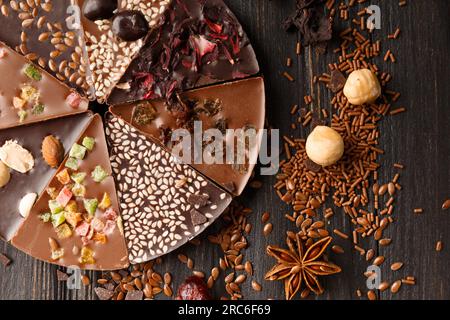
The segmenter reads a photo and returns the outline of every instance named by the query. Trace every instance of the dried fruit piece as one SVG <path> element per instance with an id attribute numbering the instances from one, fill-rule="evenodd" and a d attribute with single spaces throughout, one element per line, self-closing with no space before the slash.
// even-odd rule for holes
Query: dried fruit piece
<path id="1" fill-rule="evenodd" d="M 57 197 L 56 200 L 62 207 L 64 207 L 68 204 L 71 199 L 73 195 L 73 194 L 69 188 L 66 187 L 68 186 L 64 186 Z"/>
<path id="2" fill-rule="evenodd" d="M 78 173 L 74 173 L 71 175 L 71 179 L 77 184 L 82 184 L 84 182 L 85 178 L 88 175 L 84 172 L 80 172 Z"/>
<path id="3" fill-rule="evenodd" d="M 64 148 L 60 140 L 56 137 L 52 135 L 48 135 L 43 139 L 41 150 L 43 157 L 46 162 L 50 167 L 55 168 L 59 166 L 63 159 L 64 155 Z"/>
<path id="4" fill-rule="evenodd" d="M 72 231 L 70 227 L 69 227 L 67 223 L 64 223 L 60 225 L 55 229 L 56 234 L 59 239 L 64 239 L 68 238 L 72 236 Z"/>
<path id="5" fill-rule="evenodd" d="M 53 214 L 61 212 L 63 210 L 63 206 L 61 206 L 59 202 L 56 200 L 49 200 L 48 204 L 49 206 L 50 212 Z"/>
<path id="6" fill-rule="evenodd" d="M 74 196 L 79 197 L 84 197 L 86 194 L 86 187 L 84 185 L 80 184 L 75 184 L 71 189 Z"/>
<path id="7" fill-rule="evenodd" d="M 65 219 L 74 229 L 78 224 L 78 223 L 82 221 L 82 214 L 78 212 L 65 211 L 64 214 Z"/>
<path id="8" fill-rule="evenodd" d="M 67 169 L 65 169 L 61 171 L 56 175 L 57 180 L 62 184 L 65 185 L 71 182 L 70 177 L 70 176 Z"/>
<path id="9" fill-rule="evenodd" d="M 69 156 L 76 159 L 81 160 L 83 160 L 85 157 L 87 149 L 83 146 L 79 145 L 80 144 L 75 143 L 72 147 L 69 153 Z"/>
<path id="10" fill-rule="evenodd" d="M 109 207 L 111 206 L 111 200 L 109 194 L 105 192 L 103 195 L 102 199 L 99 205 L 98 206 L 100 209 L 105 210 Z"/>
<path id="11" fill-rule="evenodd" d="M 78 212 L 78 208 L 77 203 L 75 200 L 70 200 L 66 206 L 64 207 L 64 211 L 67 212 Z"/>
<path id="12" fill-rule="evenodd" d="M 92 137 L 84 137 L 82 143 L 82 144 L 87 150 L 92 151 L 95 145 L 95 139 Z"/>
<path id="13" fill-rule="evenodd" d="M 94 170 L 92 171 L 91 176 L 94 181 L 99 183 L 100 182 L 104 180 L 108 175 L 108 174 L 100 165 L 96 166 Z"/>
<path id="14" fill-rule="evenodd" d="M 42 79 L 42 75 L 38 68 L 31 64 L 27 64 L 24 70 L 24 72 L 30 79 L 34 80 L 39 81 Z"/>
<path id="15" fill-rule="evenodd" d="M 177 300 L 211 300 L 210 294 L 204 282 L 201 278 L 194 276 L 190 276 L 192 277 L 187 278 L 184 283 L 179 286 Z"/>
<path id="16" fill-rule="evenodd" d="M 34 115 L 38 115 L 43 113 L 45 109 L 45 105 L 38 103 L 40 104 L 36 104 L 32 109 L 31 113 Z"/>
<path id="17" fill-rule="evenodd" d="M 95 263 L 94 254 L 93 250 L 88 247 L 83 247 L 81 250 L 81 255 L 79 259 L 79 262 L 83 264 L 93 264 Z"/>
<path id="18" fill-rule="evenodd" d="M 78 170 L 79 166 L 79 161 L 77 159 L 70 157 L 69 157 L 66 162 L 65 165 L 66 167 L 71 169 L 74 170 Z"/>
<path id="19" fill-rule="evenodd" d="M 52 213 L 51 217 L 51 221 L 54 228 L 56 228 L 60 225 L 65 222 L 65 219 L 64 212 L 59 212 L 54 214 Z"/>
<path id="20" fill-rule="evenodd" d="M 93 216 L 95 213 L 98 206 L 98 200 L 94 198 L 95 199 L 84 199 L 83 202 L 84 206 L 86 210 L 89 214 L 89 215 Z"/>

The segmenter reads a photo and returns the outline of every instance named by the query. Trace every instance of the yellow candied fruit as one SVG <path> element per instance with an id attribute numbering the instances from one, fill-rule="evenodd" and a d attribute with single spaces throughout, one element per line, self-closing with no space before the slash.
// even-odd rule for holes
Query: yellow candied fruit
<path id="1" fill-rule="evenodd" d="M 56 232 L 59 239 L 65 239 L 70 237 L 71 235 L 72 237 L 72 231 L 68 224 L 67 223 L 63 223 L 55 229 Z"/>
<path id="2" fill-rule="evenodd" d="M 59 172 L 56 176 L 58 180 L 61 184 L 65 185 L 71 182 L 70 174 L 69 173 L 67 168 L 65 168 L 65 169 Z"/>
<path id="3" fill-rule="evenodd" d="M 95 233 L 93 237 L 93 239 L 94 241 L 99 243 L 101 244 L 105 244 L 107 242 L 107 238 L 105 234 L 101 233 Z"/>
<path id="4" fill-rule="evenodd" d="M 57 198 L 58 194 L 57 190 L 55 189 L 57 188 L 49 187 L 46 190 L 47 193 L 53 201 L 54 200 Z"/>
<path id="5" fill-rule="evenodd" d="M 26 101 L 18 97 L 14 97 L 13 100 L 13 104 L 14 108 L 19 109 L 23 109 L 25 107 L 26 103 Z"/>
<path id="6" fill-rule="evenodd" d="M 64 212 L 64 216 L 66 221 L 75 229 L 78 224 L 78 223 L 82 221 L 82 214 L 78 212 L 74 211 L 70 211 L 66 209 L 67 211 Z M 70 202 L 69 203 L 70 205 Z M 76 206 L 76 203 L 75 204 Z"/>
<path id="7" fill-rule="evenodd" d="M 21 90 L 20 98 L 29 102 L 34 102 L 38 100 L 39 98 L 39 94 L 38 90 L 34 87 L 30 85 L 26 85 L 22 87 Z"/>
<path id="8" fill-rule="evenodd" d="M 64 255 L 64 249 L 62 248 L 57 248 L 59 249 L 52 250 L 51 255 L 51 259 L 53 260 L 57 260 L 63 257 Z"/>
<path id="9" fill-rule="evenodd" d="M 98 206 L 100 209 L 105 210 L 111 206 L 111 200 L 109 194 L 105 192 L 101 201 L 99 205 Z"/>
<path id="10" fill-rule="evenodd" d="M 66 211 L 74 213 L 78 212 L 78 209 L 77 204 L 75 200 L 70 200 L 64 209 L 64 211 Z"/>
<path id="11" fill-rule="evenodd" d="M 81 250 L 81 255 L 79 259 L 79 262 L 82 264 L 94 264 L 95 262 L 94 255 L 94 251 L 88 247 L 83 247 Z"/>

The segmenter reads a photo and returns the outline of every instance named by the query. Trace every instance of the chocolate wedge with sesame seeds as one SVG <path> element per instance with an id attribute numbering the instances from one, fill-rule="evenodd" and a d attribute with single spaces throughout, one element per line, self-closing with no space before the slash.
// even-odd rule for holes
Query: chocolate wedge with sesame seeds
<path id="1" fill-rule="evenodd" d="M 113 270 L 128 267 L 127 251 L 124 239 L 118 201 L 104 133 L 102 120 L 99 115 L 95 115 L 85 131 L 71 147 L 68 156 L 60 167 L 45 191 L 38 200 L 12 240 L 12 244 L 35 258 L 66 267 L 76 265 L 82 269 L 103 270 Z"/>

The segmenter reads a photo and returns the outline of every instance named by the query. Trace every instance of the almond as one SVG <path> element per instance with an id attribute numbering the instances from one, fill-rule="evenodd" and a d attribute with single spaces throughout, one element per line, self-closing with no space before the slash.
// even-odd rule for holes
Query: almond
<path id="1" fill-rule="evenodd" d="M 41 149 L 43 157 L 46 162 L 50 167 L 55 168 L 59 166 L 63 159 L 64 155 L 64 148 L 62 144 L 59 139 L 52 135 L 48 135 L 50 136 L 45 137 L 42 143 L 42 147 Z"/>

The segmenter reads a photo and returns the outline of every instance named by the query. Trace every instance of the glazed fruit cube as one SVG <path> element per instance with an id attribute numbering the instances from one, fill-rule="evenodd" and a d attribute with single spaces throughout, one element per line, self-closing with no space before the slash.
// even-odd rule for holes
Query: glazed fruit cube
<path id="1" fill-rule="evenodd" d="M 51 199 L 55 200 L 58 194 L 56 188 L 52 187 L 48 187 L 46 190 L 47 194 L 49 195 Z"/>
<path id="2" fill-rule="evenodd" d="M 79 107 L 81 103 L 81 96 L 75 92 L 72 92 L 66 97 L 66 101 L 69 105 L 70 106 L 75 109 Z"/>
<path id="3" fill-rule="evenodd" d="M 116 226 L 116 222 L 111 220 L 107 220 L 105 224 L 105 228 L 104 226 L 103 231 L 105 234 L 110 234 L 114 231 Z"/>
<path id="4" fill-rule="evenodd" d="M 51 255 L 51 259 L 53 260 L 57 260 L 63 257 L 64 255 L 64 250 L 63 248 L 59 248 L 59 249 L 52 250 Z"/>
<path id="5" fill-rule="evenodd" d="M 106 219 L 115 221 L 118 217 L 118 215 L 116 211 L 113 209 L 111 208 L 107 210 L 104 214 L 104 215 Z"/>
<path id="6" fill-rule="evenodd" d="M 63 206 L 56 200 L 51 200 L 48 202 L 49 208 L 52 214 L 58 213 L 62 211 L 63 210 Z"/>
<path id="7" fill-rule="evenodd" d="M 91 175 L 94 181 L 96 182 L 100 182 L 104 180 L 108 175 L 108 174 L 100 165 L 96 166 L 94 170 L 92 171 Z"/>
<path id="8" fill-rule="evenodd" d="M 87 149 L 84 147 L 76 143 L 72 146 L 72 147 L 69 153 L 69 156 L 76 159 L 81 160 L 83 160 L 85 156 L 86 152 Z"/>
<path id="9" fill-rule="evenodd" d="M 69 157 L 66 162 L 65 165 L 66 167 L 71 169 L 74 170 L 78 170 L 79 166 L 79 161 L 77 159 L 70 157 Z"/>
<path id="10" fill-rule="evenodd" d="M 31 111 L 33 115 L 38 115 L 44 112 L 45 108 L 45 105 L 44 105 L 40 103 L 37 104 L 33 106 L 32 111 Z"/>
<path id="11" fill-rule="evenodd" d="M 67 212 L 78 212 L 78 208 L 77 204 L 75 200 L 70 200 L 66 206 L 64 207 L 64 211 Z"/>
<path id="12" fill-rule="evenodd" d="M 95 233 L 93 237 L 93 240 L 98 243 L 103 244 L 105 244 L 107 241 L 106 235 L 102 233 Z"/>
<path id="13" fill-rule="evenodd" d="M 81 255 L 79 259 L 79 262 L 83 264 L 93 264 L 95 263 L 94 254 L 93 250 L 88 247 L 83 247 L 81 250 Z"/>
<path id="14" fill-rule="evenodd" d="M 40 81 L 42 78 L 42 76 L 38 68 L 31 64 L 29 64 L 25 66 L 24 72 L 29 78 L 33 80 Z"/>
<path id="15" fill-rule="evenodd" d="M 64 239 L 68 238 L 72 236 L 72 231 L 68 224 L 66 223 L 62 223 L 64 224 L 59 225 L 55 230 L 59 239 Z"/>
<path id="16" fill-rule="evenodd" d="M 100 219 L 94 217 L 91 222 L 91 225 L 94 230 L 98 232 L 100 232 L 104 229 L 105 225 Z"/>
<path id="17" fill-rule="evenodd" d="M 66 211 L 64 212 L 65 220 L 75 229 L 78 224 L 78 223 L 82 221 L 82 214 L 78 212 L 73 212 Z"/>
<path id="18" fill-rule="evenodd" d="M 100 209 L 105 210 L 109 207 L 111 206 L 111 200 L 109 194 L 105 192 L 103 195 L 102 199 L 99 205 L 98 206 Z"/>
<path id="19" fill-rule="evenodd" d="M 30 85 L 26 85 L 21 88 L 20 98 L 26 101 L 33 102 L 33 101 L 37 101 L 39 98 L 39 94 L 38 90 L 34 87 Z"/>
<path id="20" fill-rule="evenodd" d="M 82 184 L 84 181 L 87 174 L 84 172 L 80 172 L 78 173 L 74 173 L 71 175 L 71 179 L 76 183 L 78 184 Z"/>
<path id="21" fill-rule="evenodd" d="M 59 182 L 64 185 L 68 184 L 71 180 L 70 181 L 70 176 L 67 168 L 65 168 L 65 169 L 59 172 L 56 176 Z"/>
<path id="22" fill-rule="evenodd" d="M 83 138 L 82 144 L 87 150 L 92 151 L 95 145 L 95 139 L 92 137 L 87 137 L 87 136 Z"/>
<path id="23" fill-rule="evenodd" d="M 95 199 L 84 199 L 83 202 L 85 208 L 89 215 L 92 216 L 94 215 L 98 206 L 98 200 L 94 198 Z"/>
<path id="24" fill-rule="evenodd" d="M 84 237 L 89 233 L 90 225 L 90 224 L 84 221 L 77 227 L 76 227 L 75 231 L 78 236 Z"/>
<path id="25" fill-rule="evenodd" d="M 49 222 L 51 218 L 51 213 L 47 212 L 42 214 L 38 217 L 44 222 Z"/>
<path id="26" fill-rule="evenodd" d="M 75 184 L 72 188 L 73 195 L 77 197 L 84 197 L 86 193 L 86 187 L 84 185 L 80 184 Z"/>
<path id="27" fill-rule="evenodd" d="M 21 122 L 22 124 L 23 120 L 24 122 L 28 114 L 27 111 L 23 110 L 21 110 L 17 113 L 18 115 L 20 124 Z"/>
<path id="28" fill-rule="evenodd" d="M 60 225 L 65 222 L 65 217 L 64 212 L 60 212 L 51 215 L 51 221 L 53 225 L 54 228 L 56 228 Z"/>
<path id="29" fill-rule="evenodd" d="M 63 207 L 64 207 L 68 204 L 71 199 L 73 195 L 73 194 L 70 189 L 66 186 L 60 191 L 60 192 L 56 199 L 57 202 Z"/>

